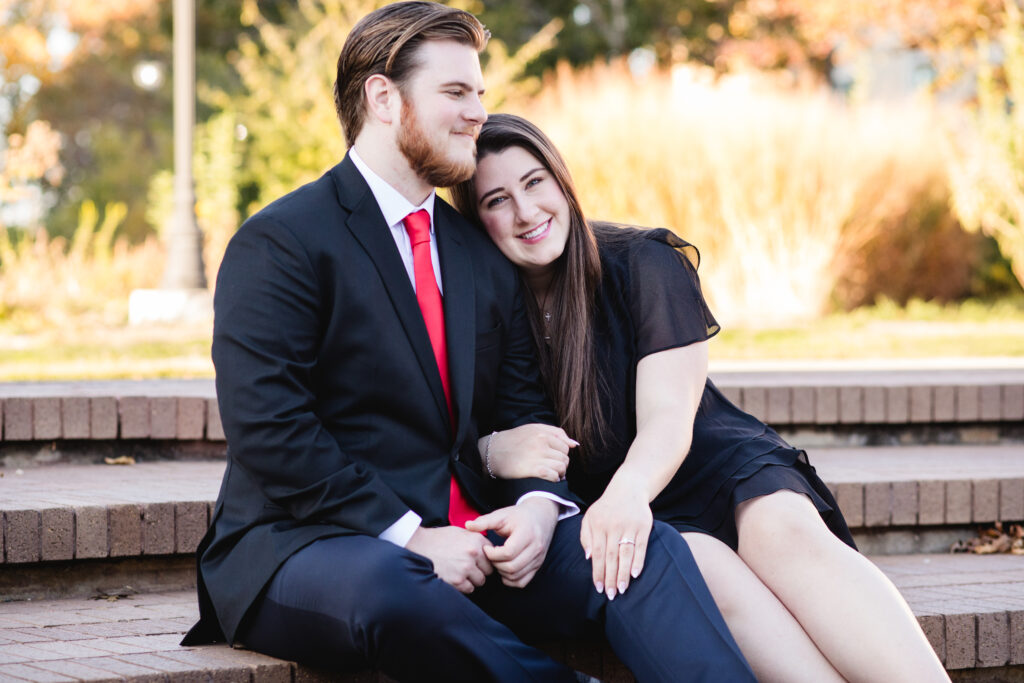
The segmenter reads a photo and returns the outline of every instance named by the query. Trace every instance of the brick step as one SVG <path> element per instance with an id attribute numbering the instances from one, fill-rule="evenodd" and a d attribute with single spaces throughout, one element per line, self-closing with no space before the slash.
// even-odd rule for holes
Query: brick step
<path id="1" fill-rule="evenodd" d="M 155 572 L 161 565 L 148 559 L 192 554 L 207 527 L 224 467 L 223 460 L 145 462 L 132 465 L 51 465 L 22 469 L 1 469 L 0 530 L 0 587 L 17 591 L 9 570 L 40 564 L 55 577 L 51 589 L 76 590 L 72 583 L 55 580 L 65 576 L 59 563 L 87 561 L 97 576 L 120 571 L 110 562 L 131 559 L 145 560 L 136 566 L 118 564 L 127 577 L 131 571 Z M 947 548 L 952 541 L 973 535 L 975 525 L 1024 520 L 1024 446 L 996 445 L 992 446 L 869 447 L 852 449 L 812 449 L 811 460 L 836 496 L 863 549 L 870 553 L 917 552 Z M 18 579 L 24 591 L 35 585 L 22 570 Z"/>
<path id="2" fill-rule="evenodd" d="M 863 553 L 879 555 L 946 551 L 954 541 L 972 537 L 979 525 L 990 525 L 995 521 L 1024 522 L 1024 445 L 997 445 L 975 446 L 952 445 L 840 448 L 808 448 L 811 461 L 834 495 Z"/>
<path id="3" fill-rule="evenodd" d="M 168 461 L 130 465 L 50 465 L 18 470 L 0 469 L 0 511 L 3 517 L 0 534 L 3 551 L 0 567 L 0 596 L 18 599 L 82 596 L 120 592 L 130 585 L 132 591 L 147 591 L 191 588 L 195 586 L 194 551 L 206 530 L 225 465 L 223 460 L 194 461 Z"/>
<path id="4" fill-rule="evenodd" d="M 849 365 L 844 369 L 787 368 L 780 370 L 716 370 L 710 376 L 732 401 L 790 435 L 836 431 L 854 441 L 867 430 L 876 441 L 909 435 L 931 441 L 1024 440 L 1024 367 L 948 369 L 872 370 Z M 23 458 L 33 443 L 73 442 L 70 454 L 94 441 L 195 442 L 222 444 L 224 437 L 217 407 L 213 380 L 164 380 L 1 383 L 0 392 L 0 464 L 6 460 L 10 451 Z"/>
<path id="5" fill-rule="evenodd" d="M 72 599 L 0 603 L 0 681 L 157 681 L 172 682 L 197 680 L 275 682 L 334 680 L 368 682 L 383 679 L 372 673 L 327 676 L 306 668 L 250 652 L 219 646 L 182 648 L 177 643 L 198 614 L 192 590 L 130 596 L 112 600 Z M 955 680 L 976 680 L 979 673 L 988 675 L 984 680 L 1017 680 L 1024 671 L 1024 562 L 1013 556 L 926 555 L 920 556 L 873 558 L 906 598 L 939 656 Z M 576 667 L 609 682 L 633 680 L 603 644 L 574 642 L 550 644 L 544 648 Z"/>

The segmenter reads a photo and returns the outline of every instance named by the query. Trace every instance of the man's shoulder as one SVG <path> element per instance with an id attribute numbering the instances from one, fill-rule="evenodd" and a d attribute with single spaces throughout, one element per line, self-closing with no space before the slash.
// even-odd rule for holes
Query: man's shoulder
<path id="1" fill-rule="evenodd" d="M 243 228 L 257 223 L 272 223 L 285 226 L 294 230 L 315 226 L 329 220 L 333 214 L 343 215 L 344 211 L 338 199 L 337 190 L 330 170 L 319 178 L 295 189 L 271 202 L 249 217 L 243 224 Z"/>
<path id="2" fill-rule="evenodd" d="M 515 268 L 505 258 L 487 235 L 484 229 L 475 225 L 439 196 L 438 195 L 435 205 L 435 222 L 442 218 L 445 222 L 446 228 L 452 230 L 461 242 L 474 251 L 474 255 L 487 260 L 489 265 L 493 263 L 504 264 L 511 268 Z"/>

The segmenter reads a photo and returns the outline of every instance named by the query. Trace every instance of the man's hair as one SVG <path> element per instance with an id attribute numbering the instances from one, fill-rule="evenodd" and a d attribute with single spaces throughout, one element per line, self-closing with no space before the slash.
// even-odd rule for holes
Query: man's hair
<path id="1" fill-rule="evenodd" d="M 366 108 L 364 84 L 370 76 L 381 74 L 393 80 L 401 91 L 418 65 L 416 58 L 417 48 L 425 42 L 447 40 L 473 47 L 479 52 L 485 47 L 490 35 L 477 18 L 468 12 L 432 2 L 413 1 L 394 3 L 378 9 L 362 18 L 353 28 L 347 38 L 338 59 L 334 95 L 335 107 L 349 146 L 353 145 L 365 122 Z"/>

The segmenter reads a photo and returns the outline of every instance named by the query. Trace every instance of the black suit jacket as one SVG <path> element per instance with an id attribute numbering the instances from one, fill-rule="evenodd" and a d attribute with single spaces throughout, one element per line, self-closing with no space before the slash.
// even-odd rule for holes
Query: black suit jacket
<path id="1" fill-rule="evenodd" d="M 434 218 L 442 278 L 454 421 L 450 419 L 430 341 L 407 272 L 373 194 L 348 156 L 324 176 L 276 201 L 247 220 L 229 244 L 217 279 L 213 349 L 218 400 L 228 447 L 228 461 L 210 529 L 199 548 L 201 621 L 185 641 L 234 640 L 244 615 L 279 566 L 294 552 L 317 539 L 344 534 L 378 535 L 412 508 L 428 527 L 447 524 L 450 477 L 453 471 L 474 503 L 483 511 L 511 503 L 528 490 L 548 490 L 570 499 L 567 488 L 539 480 L 495 481 L 482 474 L 477 444 L 478 435 L 530 422 L 554 422 L 538 373 L 517 273 L 484 235 L 438 197 Z"/>

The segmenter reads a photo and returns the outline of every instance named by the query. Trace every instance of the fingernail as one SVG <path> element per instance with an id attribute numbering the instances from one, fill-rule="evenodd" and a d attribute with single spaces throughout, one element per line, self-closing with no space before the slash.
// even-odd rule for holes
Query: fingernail
<path id="1" fill-rule="evenodd" d="M 607 594 L 609 601 L 614 600 L 617 594 L 616 591 L 614 587 L 610 587 L 607 592 Z"/>
<path id="2" fill-rule="evenodd" d="M 633 568 L 631 571 L 631 575 L 634 579 L 638 578 L 640 572 L 640 568 Z"/>
<path id="3" fill-rule="evenodd" d="M 618 585 L 618 590 L 620 594 L 624 594 L 627 588 L 628 584 L 624 581 L 620 581 Z"/>
<path id="4" fill-rule="evenodd" d="M 579 446 L 579 442 L 575 440 L 570 438 L 571 443 L 575 446 Z"/>
<path id="5" fill-rule="evenodd" d="M 588 560 L 590 559 L 591 554 L 589 549 L 585 549 L 585 559 Z"/>
<path id="6" fill-rule="evenodd" d="M 602 582 L 597 582 L 595 585 L 596 590 L 599 594 L 604 592 L 604 586 Z"/>

